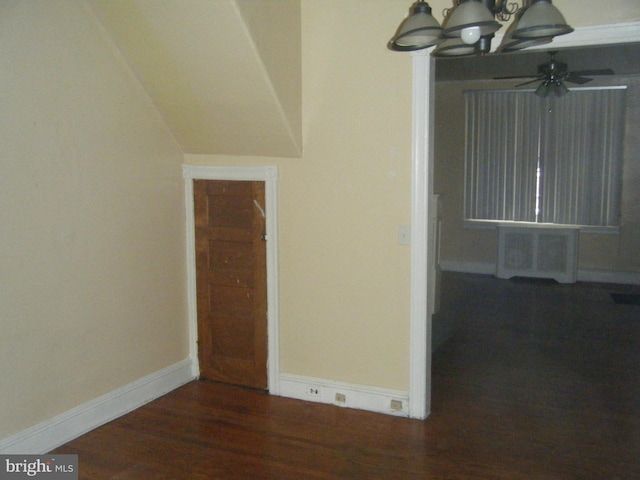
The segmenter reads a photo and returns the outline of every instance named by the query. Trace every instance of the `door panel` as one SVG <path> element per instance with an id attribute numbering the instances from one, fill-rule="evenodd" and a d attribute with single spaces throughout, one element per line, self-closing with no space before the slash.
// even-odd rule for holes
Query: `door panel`
<path id="1" fill-rule="evenodd" d="M 208 379 L 256 388 L 267 389 L 267 337 L 266 254 L 264 206 L 264 182 L 194 180 L 196 258 L 196 277 L 198 313 L 198 345 L 201 376 Z"/>

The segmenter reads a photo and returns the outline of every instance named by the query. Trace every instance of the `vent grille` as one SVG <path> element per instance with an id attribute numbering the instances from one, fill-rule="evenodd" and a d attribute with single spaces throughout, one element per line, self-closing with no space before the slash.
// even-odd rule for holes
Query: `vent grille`
<path id="1" fill-rule="evenodd" d="M 509 278 L 517 276 L 554 279 L 562 283 L 572 283 L 576 281 L 578 244 L 579 232 L 578 228 L 550 228 L 498 226 L 498 253 L 497 278 Z"/>

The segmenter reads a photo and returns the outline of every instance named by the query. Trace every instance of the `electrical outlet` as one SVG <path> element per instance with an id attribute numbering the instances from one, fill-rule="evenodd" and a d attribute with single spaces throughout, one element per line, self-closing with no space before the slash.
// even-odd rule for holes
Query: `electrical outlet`
<path id="1" fill-rule="evenodd" d="M 396 411 L 402 411 L 403 407 L 403 405 L 402 401 L 398 400 L 391 400 L 390 405 L 391 410 Z"/>
<path id="2" fill-rule="evenodd" d="M 312 397 L 320 397 L 321 395 L 321 388 L 318 386 L 309 385 L 306 390 L 307 394 L 307 396 Z"/>
<path id="3" fill-rule="evenodd" d="M 335 396 L 335 401 L 338 403 L 342 403 L 342 404 L 346 403 L 346 395 L 342 393 L 336 393 Z"/>

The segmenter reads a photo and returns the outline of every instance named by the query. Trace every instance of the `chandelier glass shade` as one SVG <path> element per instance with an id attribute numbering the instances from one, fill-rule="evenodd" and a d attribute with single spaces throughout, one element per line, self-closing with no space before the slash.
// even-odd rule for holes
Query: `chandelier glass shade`
<path id="1" fill-rule="evenodd" d="M 518 38 L 514 37 L 513 32 L 517 29 L 521 22 L 521 18 L 528 9 L 526 8 L 522 8 L 517 12 L 514 20 L 505 32 L 501 43 L 497 50 L 500 52 L 509 52 L 524 49 L 530 47 L 547 44 L 552 42 L 552 36 L 548 36 L 535 38 Z"/>
<path id="2" fill-rule="evenodd" d="M 410 9 L 410 15 L 405 18 L 398 28 L 396 33 L 389 43 L 389 48 L 398 51 L 410 51 L 423 49 L 437 44 L 441 39 L 442 28 L 435 18 L 431 14 L 432 10 L 426 2 L 422 1 L 416 1 Z"/>
<path id="3" fill-rule="evenodd" d="M 466 43 L 460 38 L 448 38 L 437 45 L 433 52 L 433 55 L 439 57 L 462 56 L 475 54 L 475 46 Z"/>
<path id="4" fill-rule="evenodd" d="M 544 37 L 551 37 L 571 33 L 574 29 L 568 25 L 563 16 L 557 8 L 551 4 L 551 0 L 533 0 L 531 6 L 527 8 L 513 33 L 513 38 L 528 39 L 532 39 Z"/>
<path id="5" fill-rule="evenodd" d="M 460 37 L 467 43 L 472 44 L 479 40 L 480 36 L 483 36 L 492 34 L 501 28 L 501 24 L 495 20 L 493 13 L 479 0 L 466 0 L 451 11 L 450 16 L 445 20 L 445 24 L 443 28 L 443 35 L 447 37 Z M 477 38 L 470 32 L 477 32 Z"/>

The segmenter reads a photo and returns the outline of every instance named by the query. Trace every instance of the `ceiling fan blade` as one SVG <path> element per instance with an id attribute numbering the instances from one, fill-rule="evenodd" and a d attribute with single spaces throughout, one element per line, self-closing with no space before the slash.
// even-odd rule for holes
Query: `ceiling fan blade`
<path id="1" fill-rule="evenodd" d="M 515 88 L 531 84 L 539 81 L 543 79 L 545 77 L 538 77 L 534 79 L 514 86 L 517 87 Z"/>
<path id="2" fill-rule="evenodd" d="M 579 84 L 580 85 L 585 84 L 593 80 L 592 78 L 584 77 L 575 75 L 575 72 L 572 72 L 563 77 L 563 81 Z"/>
<path id="3" fill-rule="evenodd" d="M 609 75 L 613 75 L 616 73 L 611 69 L 595 69 L 591 70 L 585 70 L 575 71 L 569 72 L 570 75 L 585 76 Z"/>
<path id="4" fill-rule="evenodd" d="M 511 80 L 518 79 L 535 78 L 539 78 L 539 77 L 532 75 L 517 75 L 513 76 L 509 76 L 493 77 L 494 80 Z"/>
<path id="5" fill-rule="evenodd" d="M 551 60 L 538 66 L 538 75 L 519 75 L 494 77 L 493 80 L 505 80 L 530 79 L 514 87 L 519 87 L 542 81 L 550 84 L 561 85 L 564 81 L 582 85 L 592 81 L 591 76 L 604 75 L 613 75 L 616 73 L 611 69 L 599 69 L 572 71 L 567 72 L 567 65 L 554 59 L 556 52 L 549 52 Z"/>

